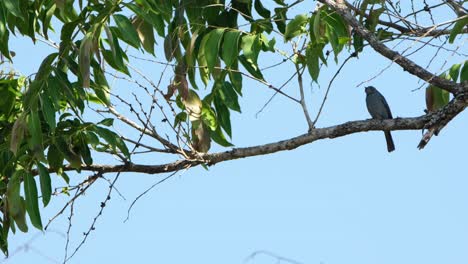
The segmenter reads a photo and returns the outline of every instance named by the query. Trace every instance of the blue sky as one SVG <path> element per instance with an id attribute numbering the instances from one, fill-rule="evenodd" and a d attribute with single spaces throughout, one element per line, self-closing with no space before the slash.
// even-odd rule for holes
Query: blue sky
<path id="1" fill-rule="evenodd" d="M 331 140 L 321 140 L 294 150 L 217 164 L 208 170 L 196 168 L 180 173 L 154 189 L 136 203 L 128 221 L 124 223 L 130 203 L 142 192 L 166 175 L 122 174 L 116 186 L 126 200 L 114 193 L 96 227 L 82 248 L 68 263 L 247 263 L 251 264 L 276 263 L 276 259 L 264 254 L 248 259 L 253 252 L 264 250 L 302 263 L 353 264 L 468 263 L 468 229 L 468 180 L 464 171 L 468 146 L 466 135 L 468 116 L 466 112 L 457 117 L 421 151 L 416 148 L 422 131 L 393 131 L 396 151 L 387 154 L 383 132 L 359 133 Z M 390 62 L 368 50 L 345 67 L 333 86 L 323 113 L 318 123 L 320 127 L 369 118 L 365 105 L 365 92 L 357 84 L 379 75 L 365 85 L 374 85 L 385 95 L 395 117 L 420 116 L 425 108 L 424 89 L 412 91 L 421 85 L 417 79 L 395 65 L 378 75 Z M 233 114 L 233 143 L 238 147 L 272 142 L 305 133 L 307 127 L 301 108 L 286 98 L 277 95 L 264 111 L 255 116 L 272 94 L 265 86 L 246 80 L 241 101 L 242 114 Z M 62 263 L 68 225 L 68 211 L 52 224 L 49 231 L 43 233 L 33 229 L 27 234 L 19 233 L 10 236 L 11 258 L 0 263 Z M 73 250 L 80 242 L 91 223 L 108 191 L 108 183 L 100 180 L 76 203 L 69 248 Z M 9 44 L 16 53 L 15 68 L 26 75 L 32 73 L 51 49 L 43 44 L 32 45 L 29 40 L 21 39 Z M 320 75 L 320 87 L 306 79 L 307 97 L 314 118 L 328 83 L 337 68 L 333 62 Z M 286 65 L 265 73 L 268 81 L 278 86 L 289 77 L 293 65 Z M 464 61 L 464 57 L 441 51 L 439 58 L 428 68 L 434 72 L 441 72 L 441 67 L 446 59 L 446 66 Z M 54 198 L 49 206 L 42 211 L 43 223 L 54 216 L 67 200 L 66 195 Z M 409 57 L 425 66 L 436 50 L 428 49 Z M 151 76 L 160 77 L 160 66 L 131 61 Z M 278 55 L 264 54 L 260 61 L 266 66 L 282 59 Z M 128 84 L 116 81 L 113 88 L 118 93 L 128 92 Z M 160 156 L 146 156 L 141 162 L 152 164 L 162 163 Z M 297 82 L 292 82 L 283 89 L 293 95 L 298 95 Z M 90 173 L 71 176 L 76 181 L 83 181 Z M 62 180 L 56 179 L 54 187 L 63 185 Z M 216 146 L 211 151 L 223 150 Z M 466 47 L 458 50 L 466 53 Z M 107 175 L 111 180 L 116 175 Z M 122 126 L 122 132 L 129 132 Z"/>

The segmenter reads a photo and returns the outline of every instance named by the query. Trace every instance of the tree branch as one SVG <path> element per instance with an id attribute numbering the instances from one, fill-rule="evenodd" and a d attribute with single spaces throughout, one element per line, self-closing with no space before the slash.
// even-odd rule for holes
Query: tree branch
<path id="1" fill-rule="evenodd" d="M 421 28 L 413 29 L 400 25 L 396 23 L 382 20 L 378 19 L 378 24 L 397 30 L 402 34 L 417 37 L 436 37 L 444 35 L 449 35 L 451 32 L 451 30 L 445 29 L 440 30 L 438 29 L 433 29 L 432 27 L 426 28 Z M 367 18 L 371 17 L 370 15 L 362 11 L 346 1 L 346 6 L 351 9 L 355 12 Z M 464 33 L 468 33 L 468 29 L 463 29 L 462 32 Z"/>
<path id="2" fill-rule="evenodd" d="M 336 10 L 351 27 L 371 45 L 373 49 L 385 57 L 395 62 L 399 65 L 406 71 L 436 86 L 455 94 L 468 91 L 468 83 L 460 84 L 437 76 L 433 74 L 417 64 L 381 43 L 373 33 L 361 25 L 351 13 L 344 0 L 318 0 Z"/>
<path id="3" fill-rule="evenodd" d="M 101 173 L 126 172 L 133 172 L 151 174 L 157 174 L 177 171 L 203 164 L 213 165 L 220 162 L 249 157 L 269 154 L 281 151 L 291 150 L 318 140 L 330 138 L 335 138 L 357 133 L 372 131 L 409 130 L 414 130 L 427 129 L 435 126 L 441 128 L 448 124 L 452 119 L 466 108 L 468 104 L 468 93 L 458 95 L 447 105 L 439 111 L 417 117 L 407 118 L 399 118 L 384 120 L 369 119 L 365 120 L 347 122 L 342 124 L 323 128 L 313 129 L 311 132 L 289 139 L 267 144 L 249 147 L 239 148 L 235 148 L 224 152 L 201 154 L 199 159 L 187 160 L 180 160 L 170 163 L 159 165 L 146 165 L 129 163 L 121 165 L 93 165 L 81 167 L 81 170 L 94 171 Z M 64 171 L 76 170 L 69 166 L 65 166 Z M 33 171 L 34 175 L 38 173 Z"/>

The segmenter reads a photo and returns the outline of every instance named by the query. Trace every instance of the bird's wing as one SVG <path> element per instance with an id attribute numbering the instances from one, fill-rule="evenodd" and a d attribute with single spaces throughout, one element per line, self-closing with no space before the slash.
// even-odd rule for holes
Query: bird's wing
<path id="1" fill-rule="evenodd" d="M 384 107 L 388 114 L 388 119 L 393 119 L 391 111 L 388 104 L 386 100 L 383 96 L 382 94 L 380 97 L 380 98 L 384 106 Z"/>

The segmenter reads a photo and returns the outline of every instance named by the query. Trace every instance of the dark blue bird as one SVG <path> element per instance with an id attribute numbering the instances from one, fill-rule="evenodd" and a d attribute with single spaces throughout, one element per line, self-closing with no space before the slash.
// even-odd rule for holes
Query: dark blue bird
<path id="1" fill-rule="evenodd" d="M 393 119 L 392 114 L 388 104 L 385 99 L 383 95 L 379 92 L 378 92 L 376 88 L 371 86 L 365 88 L 366 96 L 366 103 L 368 111 L 372 117 L 372 118 L 381 120 L 388 119 Z M 387 145 L 388 152 L 392 152 L 395 148 L 393 140 L 390 131 L 384 131 L 385 136 Z"/>

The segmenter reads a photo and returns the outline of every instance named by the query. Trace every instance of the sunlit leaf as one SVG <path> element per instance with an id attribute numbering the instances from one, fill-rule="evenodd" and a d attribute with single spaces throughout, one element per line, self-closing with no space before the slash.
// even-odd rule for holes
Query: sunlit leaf
<path id="1" fill-rule="evenodd" d="M 140 42 L 138 34 L 131 22 L 126 16 L 118 14 L 114 14 L 113 17 L 116 24 L 121 33 L 121 39 L 134 47 L 138 49 L 140 46 Z"/>
<path id="2" fill-rule="evenodd" d="M 285 42 L 290 40 L 295 37 L 303 33 L 305 33 L 305 27 L 309 19 L 307 15 L 301 14 L 299 15 L 298 15 L 288 23 L 285 30 L 284 37 Z"/>
<path id="3" fill-rule="evenodd" d="M 230 67 L 234 62 L 237 58 L 239 51 L 239 39 L 241 35 L 241 31 L 226 31 L 224 35 L 223 45 L 222 50 L 222 58 L 225 63 L 227 68 L 231 68 Z"/>

